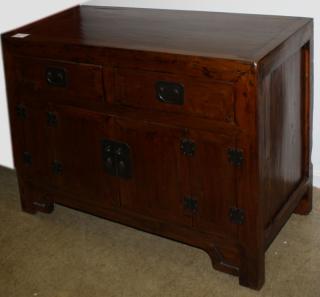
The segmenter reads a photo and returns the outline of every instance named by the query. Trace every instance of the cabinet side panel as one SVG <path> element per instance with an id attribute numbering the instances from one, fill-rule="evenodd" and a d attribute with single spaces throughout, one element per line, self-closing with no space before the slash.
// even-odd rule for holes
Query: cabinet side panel
<path id="1" fill-rule="evenodd" d="M 287 202 L 291 195 L 298 186 L 303 177 L 303 123 L 302 82 L 301 78 L 302 56 L 301 51 L 298 51 L 291 56 L 264 78 L 262 85 L 263 93 L 263 101 L 265 105 L 265 115 L 264 131 L 265 135 L 264 150 L 264 182 L 263 187 L 265 199 L 265 215 L 264 222 L 266 227 L 271 223 L 274 217 L 285 203 Z"/>

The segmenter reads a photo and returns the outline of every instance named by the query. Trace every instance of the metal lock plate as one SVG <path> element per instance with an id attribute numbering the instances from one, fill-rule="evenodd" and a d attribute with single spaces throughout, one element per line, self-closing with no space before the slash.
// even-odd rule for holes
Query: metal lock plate
<path id="1" fill-rule="evenodd" d="M 117 175 L 123 178 L 130 178 L 131 176 L 131 168 L 130 153 L 130 149 L 128 145 L 123 143 L 118 143 L 116 149 L 115 153 L 116 157 L 115 156 L 116 163 L 116 167 Z"/>
<path id="2" fill-rule="evenodd" d="M 102 142 L 102 150 L 103 160 L 104 166 L 108 173 L 113 176 L 118 176 L 126 179 L 131 177 L 132 172 L 130 156 L 131 154 L 130 148 L 127 144 L 109 140 L 105 139 Z"/>

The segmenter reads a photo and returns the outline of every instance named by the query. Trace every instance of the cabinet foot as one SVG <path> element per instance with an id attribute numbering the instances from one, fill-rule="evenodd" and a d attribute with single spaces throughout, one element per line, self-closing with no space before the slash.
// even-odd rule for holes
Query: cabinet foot
<path id="1" fill-rule="evenodd" d="M 53 202 L 45 201 L 46 199 L 46 197 L 42 197 L 41 201 L 25 201 L 22 197 L 21 200 L 21 206 L 23 211 L 30 214 L 35 214 L 40 211 L 41 212 L 48 213 L 48 214 L 53 212 L 54 208 L 54 204 Z"/>
<path id="2" fill-rule="evenodd" d="M 238 276 L 240 285 L 256 290 L 260 290 L 265 282 L 265 256 L 263 251 L 255 258 L 249 250 L 247 253 L 248 256 L 242 256 L 240 260 L 240 268 L 235 262 L 233 265 L 232 257 L 229 253 L 229 257 L 226 249 L 223 253 L 223 250 L 215 245 L 214 247 L 209 249 L 205 249 L 209 256 L 211 260 L 213 268 L 220 271 L 233 275 Z"/>
<path id="3" fill-rule="evenodd" d="M 294 213 L 301 215 L 307 215 L 311 212 L 313 201 L 312 203 L 313 197 L 313 189 L 310 185 L 307 191 L 301 199 L 298 205 L 294 211 Z"/>
<path id="4" fill-rule="evenodd" d="M 37 212 L 37 210 L 30 204 L 32 203 L 27 203 L 21 199 L 21 207 L 24 212 L 31 214 L 36 214 Z"/>
<path id="5" fill-rule="evenodd" d="M 226 256 L 222 249 L 216 246 L 215 246 L 205 249 L 211 260 L 212 265 L 214 269 L 233 275 L 238 276 L 239 272 L 239 271 L 238 267 L 231 263 L 231 261 L 224 256 Z"/>
<path id="6" fill-rule="evenodd" d="M 48 214 L 53 212 L 54 208 L 54 203 L 48 202 L 49 201 L 46 201 L 42 202 L 33 202 L 33 204 L 35 207 L 37 211 L 42 211 L 40 212 L 48 213 Z"/>
<path id="7" fill-rule="evenodd" d="M 46 213 L 52 213 L 54 209 L 54 203 L 51 195 L 47 192 L 27 183 L 23 182 L 20 181 L 20 192 L 21 206 L 23 211 L 30 214 L 34 214 L 38 212 L 38 211 Z"/>
<path id="8" fill-rule="evenodd" d="M 264 252 L 263 254 L 255 258 L 245 259 L 243 261 L 240 268 L 239 277 L 239 281 L 240 285 L 256 290 L 260 290 L 262 287 L 265 281 L 265 261 Z"/>

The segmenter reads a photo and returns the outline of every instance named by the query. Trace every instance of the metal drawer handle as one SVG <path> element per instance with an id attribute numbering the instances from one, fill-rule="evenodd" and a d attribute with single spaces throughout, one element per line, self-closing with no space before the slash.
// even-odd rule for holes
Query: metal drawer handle
<path id="1" fill-rule="evenodd" d="M 182 105 L 184 102 L 184 86 L 181 84 L 172 82 L 158 81 L 156 84 L 156 95 L 158 100 L 164 103 Z"/>
<path id="2" fill-rule="evenodd" d="M 46 73 L 46 79 L 48 84 L 52 86 L 59 87 L 65 87 L 66 85 L 66 73 L 64 69 L 58 68 L 47 68 Z"/>

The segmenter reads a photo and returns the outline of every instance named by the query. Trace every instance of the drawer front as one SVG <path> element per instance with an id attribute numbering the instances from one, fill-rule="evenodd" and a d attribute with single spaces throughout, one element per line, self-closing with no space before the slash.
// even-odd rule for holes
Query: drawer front
<path id="1" fill-rule="evenodd" d="M 188 76 L 128 69 L 117 68 L 115 76 L 115 103 L 136 108 L 169 112 L 180 113 L 227 122 L 234 122 L 234 104 L 233 85 L 226 82 L 217 82 L 210 79 L 201 79 Z"/>
<path id="2" fill-rule="evenodd" d="M 16 60 L 16 76 L 19 86 L 18 90 L 24 95 L 30 95 L 37 99 L 50 98 L 56 100 L 80 100 L 100 102 L 104 100 L 103 76 L 102 67 L 95 65 L 71 63 L 22 57 L 18 57 Z"/>

